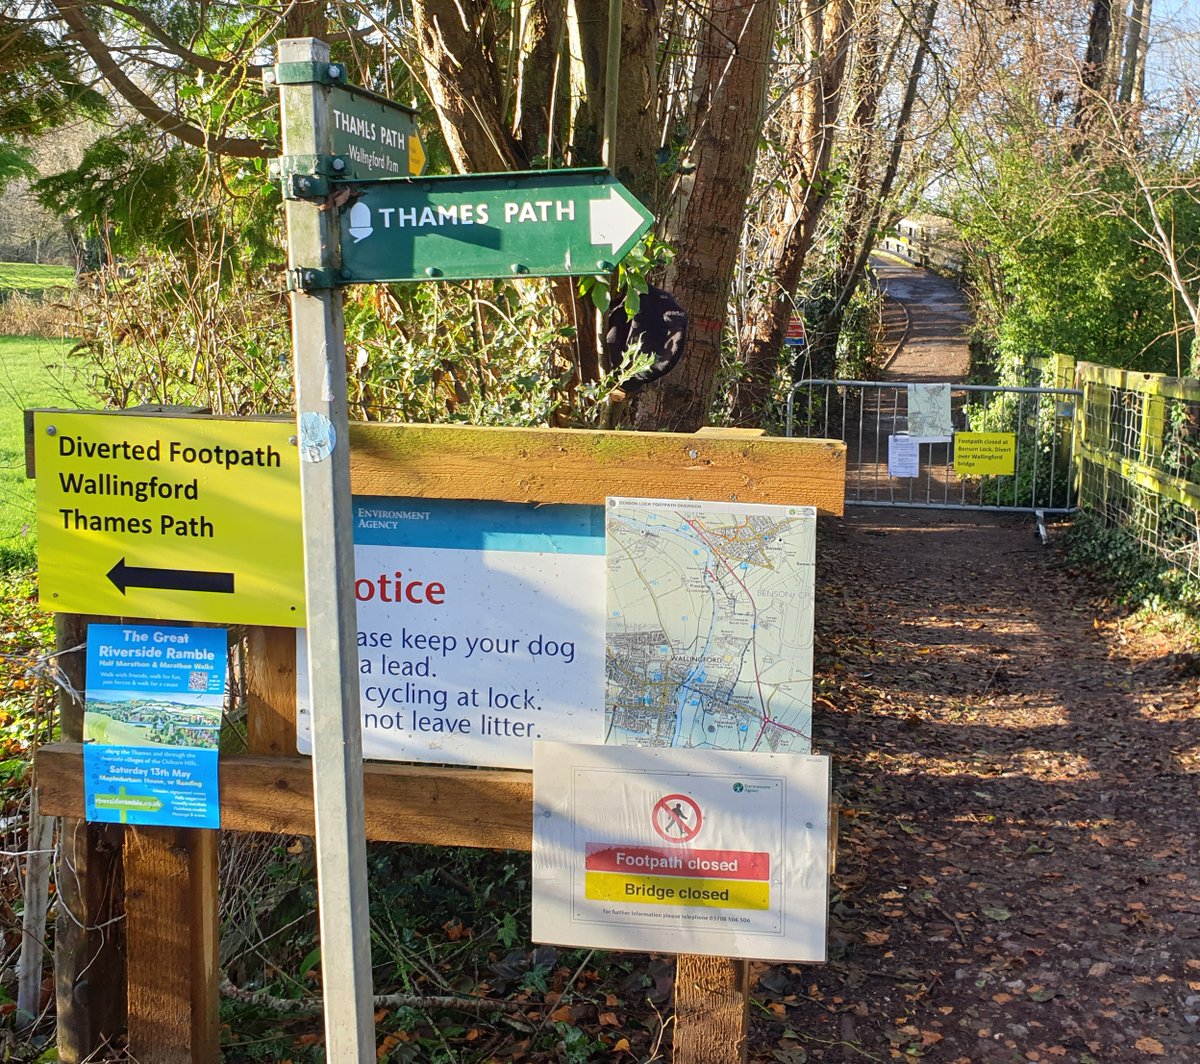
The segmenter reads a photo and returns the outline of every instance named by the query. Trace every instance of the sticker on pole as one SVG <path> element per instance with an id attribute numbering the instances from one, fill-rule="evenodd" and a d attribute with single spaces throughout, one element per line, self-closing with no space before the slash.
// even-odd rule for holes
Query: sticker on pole
<path id="1" fill-rule="evenodd" d="M 824 961 L 827 905 L 829 758 L 809 755 L 538 742 L 534 746 L 533 939 L 565 945 L 791 961 Z"/>

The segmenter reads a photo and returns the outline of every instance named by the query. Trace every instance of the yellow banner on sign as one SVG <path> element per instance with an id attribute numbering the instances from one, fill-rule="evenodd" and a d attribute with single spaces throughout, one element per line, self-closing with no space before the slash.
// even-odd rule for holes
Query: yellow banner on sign
<path id="1" fill-rule="evenodd" d="M 695 878 L 596 872 L 586 872 L 585 877 L 585 897 L 592 900 L 641 904 L 688 906 L 757 910 L 767 910 L 769 906 L 770 884 L 766 881 Z"/>
<path id="2" fill-rule="evenodd" d="M 303 540 L 300 516 L 299 460 L 293 423 L 77 412 L 35 412 L 34 423 L 40 602 L 48 610 L 93 614 L 295 627 L 304 625 Z"/>
<path id="3" fill-rule="evenodd" d="M 1016 435 L 1012 433 L 993 433 L 959 432 L 954 434 L 954 469 L 959 476 L 979 476 L 984 475 L 1005 476 L 1014 474 L 1016 458 Z"/>

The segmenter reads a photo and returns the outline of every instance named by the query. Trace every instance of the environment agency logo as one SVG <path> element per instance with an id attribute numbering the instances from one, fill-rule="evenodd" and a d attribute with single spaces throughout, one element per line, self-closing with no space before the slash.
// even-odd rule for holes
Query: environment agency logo
<path id="1" fill-rule="evenodd" d="M 751 795 L 771 790 L 777 788 L 777 783 L 773 782 L 748 782 L 739 780 L 732 783 L 732 789 L 735 794 L 740 794 Z"/>

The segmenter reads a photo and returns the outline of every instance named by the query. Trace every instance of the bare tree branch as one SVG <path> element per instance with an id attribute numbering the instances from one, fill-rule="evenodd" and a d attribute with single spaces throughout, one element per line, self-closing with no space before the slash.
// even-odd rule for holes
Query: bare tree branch
<path id="1" fill-rule="evenodd" d="M 277 147 L 255 139 L 229 136 L 208 131 L 161 107 L 128 76 L 85 15 L 81 0 L 55 0 L 55 8 L 71 31 L 71 36 L 85 51 L 111 86 L 143 116 L 160 129 L 188 144 L 213 153 L 246 158 L 270 158 L 278 153 Z"/>
<path id="2" fill-rule="evenodd" d="M 156 41 L 170 53 L 200 71 L 225 76 L 233 72 L 233 65 L 192 51 L 176 40 L 155 20 L 144 10 L 138 6 L 122 3 L 117 0 L 100 0 L 103 6 L 124 15 L 138 23 Z"/>

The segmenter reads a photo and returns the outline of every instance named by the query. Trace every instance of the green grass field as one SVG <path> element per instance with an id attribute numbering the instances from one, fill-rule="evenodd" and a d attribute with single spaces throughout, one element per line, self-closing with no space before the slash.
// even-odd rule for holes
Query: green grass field
<path id="1" fill-rule="evenodd" d="M 23 411 L 28 408 L 51 407 L 87 407 L 91 405 L 82 387 L 72 379 L 72 369 L 66 357 L 71 342 L 27 337 L 0 336 L 0 568 L 34 563 L 36 551 L 36 530 L 33 481 L 26 478 Z"/>
<path id="2" fill-rule="evenodd" d="M 9 290 L 32 292 L 42 291 L 51 288 L 72 287 L 76 282 L 73 268 L 63 266 L 0 262 L 0 291 Z"/>

